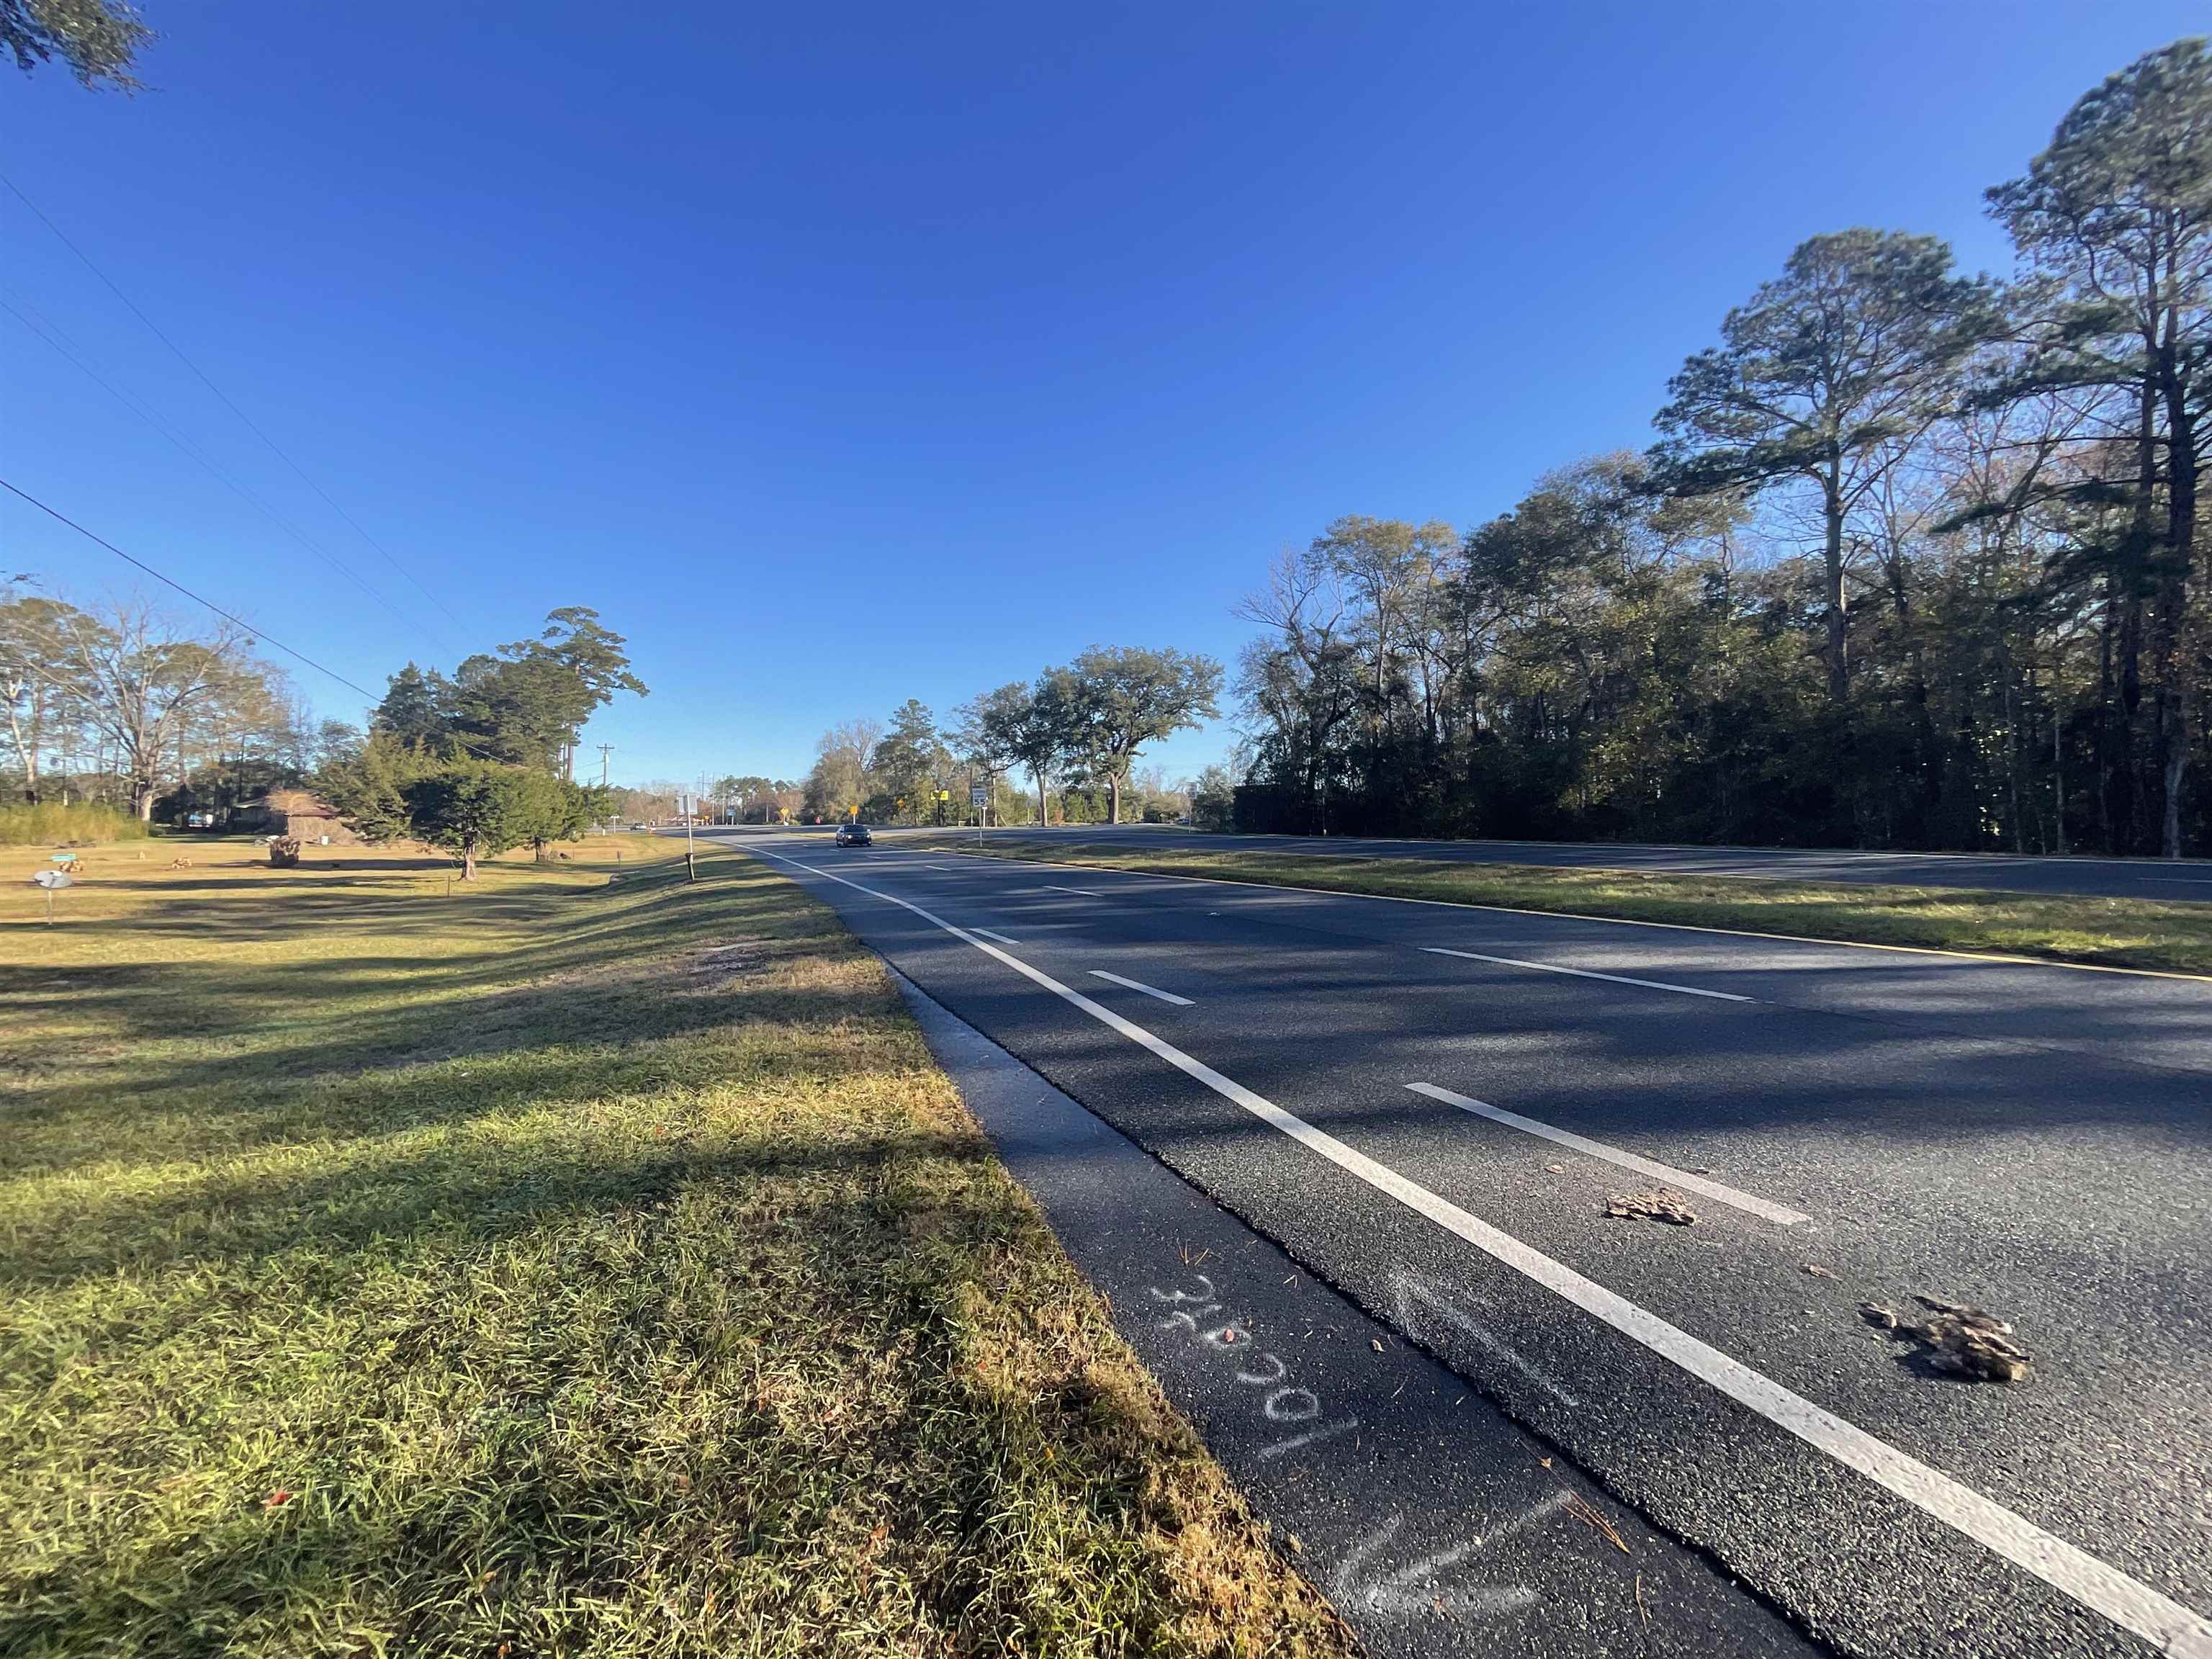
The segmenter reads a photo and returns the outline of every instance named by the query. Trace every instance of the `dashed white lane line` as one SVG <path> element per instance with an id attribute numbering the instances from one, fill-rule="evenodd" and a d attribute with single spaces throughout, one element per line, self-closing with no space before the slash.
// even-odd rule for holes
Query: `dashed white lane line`
<path id="1" fill-rule="evenodd" d="M 1008 945 L 1019 945 L 1020 941 L 991 930 L 977 927 L 971 930 L 979 935 Z"/>
<path id="2" fill-rule="evenodd" d="M 1194 1006 L 1191 1000 L 1105 970 L 1089 970 L 1091 975 L 1178 1006 Z"/>
<path id="3" fill-rule="evenodd" d="M 764 854 L 899 907 L 996 959 L 1316 1153 L 1844 1466 L 2057 1589 L 2073 1601 L 2158 1647 L 2170 1659 L 2212 1659 L 2212 1621 L 1955 1480 L 1926 1465 L 1415 1182 L 1211 1067 L 1075 989 L 907 900 L 778 854 Z"/>
<path id="4" fill-rule="evenodd" d="M 1093 890 L 1087 890 L 1073 887 L 1046 884 L 1042 890 L 1050 890 L 1074 894 L 1085 896 L 1103 896 L 1100 893 Z"/>
<path id="5" fill-rule="evenodd" d="M 1648 980 L 1442 947 L 1420 947 L 1425 952 L 1487 963 L 1735 1002 L 1752 1002 L 1757 1000 L 1744 995 Z"/>
<path id="6" fill-rule="evenodd" d="M 1785 1227 L 1810 1222 L 1810 1216 L 1725 1185 L 1430 1084 L 1413 1083 L 1405 1085 L 1408 1090 L 1522 1132 L 1686 1189 Z"/>

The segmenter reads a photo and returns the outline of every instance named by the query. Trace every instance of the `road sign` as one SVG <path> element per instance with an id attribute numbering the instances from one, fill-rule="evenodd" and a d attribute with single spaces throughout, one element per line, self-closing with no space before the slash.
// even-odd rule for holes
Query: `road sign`
<path id="1" fill-rule="evenodd" d="M 990 798 L 990 790 L 986 785 L 972 785 L 970 790 L 970 804 L 972 807 L 981 809 L 988 804 Z"/>

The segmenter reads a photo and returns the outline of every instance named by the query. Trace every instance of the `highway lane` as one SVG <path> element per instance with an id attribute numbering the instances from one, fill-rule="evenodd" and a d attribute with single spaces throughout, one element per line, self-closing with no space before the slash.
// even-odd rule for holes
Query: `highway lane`
<path id="1" fill-rule="evenodd" d="M 1869 852 L 1839 849 L 1759 848 L 1619 843 L 1587 843 L 1197 834 L 1160 826 L 1092 826 L 1006 831 L 1121 847 L 1189 846 L 1209 851 L 1243 849 L 1291 855 L 1413 859 L 1642 872 L 1735 878 L 1912 885 L 2212 903 L 2212 861 Z"/>
<path id="2" fill-rule="evenodd" d="M 1809 1626 L 1853 1652 L 2032 1654 L 2155 1651 L 2124 1633 L 2207 1604 L 2204 1285 L 2208 1222 L 2203 984 L 1757 940 L 930 854 L 834 854 L 812 836 L 751 843 L 875 890 L 869 894 L 787 864 L 918 983 L 1386 1319 L 1433 1291 L 1485 1309 L 1484 1334 L 1428 1334 L 1441 1356 L 1664 1526 L 1704 1546 Z M 2029 1382 L 2008 1389 L 1929 1375 L 1855 1317 L 1861 1296 L 1899 1304 L 1916 1291 L 1984 1303 L 2015 1319 L 2037 1361 Z M 1899 1497 L 1818 1443 L 1698 1375 L 1700 1344 L 1875 1440 L 1913 1469 L 1944 1471 L 1963 1486 L 1931 1506 Z M 1696 1200 L 1702 1219 L 1687 1231 L 1601 1217 L 1605 1195 L 1653 1182 L 1585 1146 L 1664 1166 L 1735 1197 Z M 1020 962 L 1386 1173 L 1378 1187 L 1012 966 Z M 1635 1312 L 1601 1318 L 1498 1251 L 1523 1250 Z M 2024 1561 L 2063 1540 L 2087 1554 L 2038 1577 L 1990 1546 Z M 1642 1316 L 1692 1345 L 1670 1355 L 1622 1333 Z M 1480 1249 L 1437 1220 L 1455 1213 L 1503 1233 Z M 963 939 L 894 899 L 998 942 Z M 1541 1140 L 1516 1119 L 1583 1139 Z M 2049 1535 L 2013 1537 L 2007 1515 Z"/>

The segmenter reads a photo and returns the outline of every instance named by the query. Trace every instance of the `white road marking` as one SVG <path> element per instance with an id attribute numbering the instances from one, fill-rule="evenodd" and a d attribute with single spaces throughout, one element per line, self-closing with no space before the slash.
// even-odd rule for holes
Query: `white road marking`
<path id="1" fill-rule="evenodd" d="M 1751 1002 L 1756 1000 L 1748 996 L 1523 960 L 1440 947 L 1419 947 L 1425 952 L 1590 979 L 1735 1002 Z"/>
<path id="2" fill-rule="evenodd" d="M 1786 1227 L 1811 1221 L 1808 1215 L 1711 1180 L 1425 1082 L 1405 1085 L 1410 1091 L 1542 1139 L 1698 1194 Z"/>
<path id="3" fill-rule="evenodd" d="M 987 929 L 978 927 L 972 930 L 979 935 L 1008 945 L 1018 945 L 1020 941 Z"/>
<path id="4" fill-rule="evenodd" d="M 1069 893 L 1086 896 L 1101 896 L 1102 895 L 1092 890 L 1085 890 L 1073 887 L 1047 884 L 1040 890 L 1048 890 Z"/>
<path id="5" fill-rule="evenodd" d="M 1095 1000 L 908 901 L 776 853 L 765 854 L 899 907 L 985 952 L 1318 1155 L 1830 1457 L 2057 1589 L 2075 1601 L 2160 1648 L 2171 1659 L 2212 1659 L 2212 1621 L 1957 1480 L 1923 1463 L 1465 1210 L 1229 1078 Z"/>
<path id="6" fill-rule="evenodd" d="M 1191 1000 L 1108 971 L 1093 969 L 1089 971 L 1092 975 L 1178 1006 L 1195 1006 Z"/>

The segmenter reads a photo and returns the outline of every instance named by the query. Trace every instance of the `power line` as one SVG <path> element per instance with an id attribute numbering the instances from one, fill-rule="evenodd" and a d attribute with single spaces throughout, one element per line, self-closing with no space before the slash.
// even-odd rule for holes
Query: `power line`
<path id="1" fill-rule="evenodd" d="M 0 173 L 0 182 L 86 266 L 210 391 L 345 523 L 458 628 L 465 627 L 436 594 L 424 585 L 334 500 L 226 393 L 139 307 L 4 173 Z"/>
<path id="2" fill-rule="evenodd" d="M 225 484 L 303 547 L 343 574 L 401 621 L 410 624 L 412 620 L 346 564 L 276 512 L 266 501 L 223 469 L 139 400 L 118 388 L 63 343 L 66 338 L 57 325 L 35 321 L 1 294 L 0 306 L 33 334 L 213 476 Z"/>
<path id="3" fill-rule="evenodd" d="M 174 590 L 254 636 L 374 703 L 375 695 L 216 605 L 91 531 L 2 477 L 0 487 Z"/>

